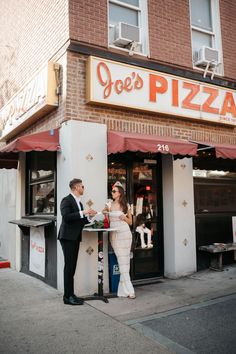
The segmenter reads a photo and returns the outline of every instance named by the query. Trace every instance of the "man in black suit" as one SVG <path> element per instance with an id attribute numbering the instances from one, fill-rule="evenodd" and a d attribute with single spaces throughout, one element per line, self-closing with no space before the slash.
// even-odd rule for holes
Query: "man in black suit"
<path id="1" fill-rule="evenodd" d="M 69 184 L 72 193 L 63 198 L 60 206 L 62 218 L 62 222 L 60 228 L 58 238 L 61 244 L 64 256 L 64 295 L 63 299 L 65 304 L 74 305 L 82 305 L 84 300 L 74 295 L 74 278 L 82 232 L 84 225 L 89 222 L 88 217 L 97 214 L 93 209 L 84 210 L 80 198 L 83 195 L 84 187 L 81 179 L 74 178 Z"/>

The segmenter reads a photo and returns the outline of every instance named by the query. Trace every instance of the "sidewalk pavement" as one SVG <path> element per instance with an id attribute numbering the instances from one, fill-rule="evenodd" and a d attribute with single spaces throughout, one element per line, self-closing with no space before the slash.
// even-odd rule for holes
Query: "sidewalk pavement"
<path id="1" fill-rule="evenodd" d="M 236 293 L 236 264 L 224 268 L 224 272 L 217 272 L 206 270 L 187 277 L 175 280 L 161 279 L 159 283 L 135 287 L 137 297 L 135 300 L 115 298 L 109 299 L 109 304 L 96 300 L 89 301 L 83 306 L 70 306 L 62 304 L 62 294 L 39 280 L 21 273 L 8 269 L 0 269 L 0 352 L 5 354 L 14 353 L 76 353 L 85 354 L 115 353 L 122 354 L 160 353 L 167 354 L 171 352 L 156 340 L 151 339 L 135 330 L 135 325 L 141 322 L 152 315 L 194 304 L 203 302 L 234 294 Z"/>
<path id="2" fill-rule="evenodd" d="M 189 276 L 173 280 L 169 279 L 160 279 L 160 282 L 154 284 L 142 286 L 136 286 L 135 291 L 137 296 L 134 301 L 118 298 L 109 299 L 109 305 L 99 301 L 90 302 L 90 305 L 121 322 L 127 322 L 127 321 L 163 312 L 185 306 L 213 299 L 232 294 L 236 294 L 236 264 L 233 264 L 224 268 L 224 271 L 220 272 L 209 269 L 195 273 Z"/>

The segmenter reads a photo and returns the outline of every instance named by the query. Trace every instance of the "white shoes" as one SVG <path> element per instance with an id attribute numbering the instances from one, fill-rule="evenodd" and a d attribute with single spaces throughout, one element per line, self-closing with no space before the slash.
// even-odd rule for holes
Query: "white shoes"
<path id="1" fill-rule="evenodd" d="M 147 248 L 153 248 L 153 244 L 148 244 Z"/>
<path id="2" fill-rule="evenodd" d="M 149 245 L 144 244 L 142 245 L 141 246 L 142 249 L 149 248 L 153 248 L 153 244 L 147 244 Z"/>

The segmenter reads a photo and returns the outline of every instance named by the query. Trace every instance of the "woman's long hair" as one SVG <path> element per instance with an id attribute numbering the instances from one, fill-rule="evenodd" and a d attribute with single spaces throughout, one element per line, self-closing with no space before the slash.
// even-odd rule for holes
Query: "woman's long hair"
<path id="1" fill-rule="evenodd" d="M 124 189 L 122 187 L 118 186 L 115 187 L 118 189 L 118 190 L 120 194 L 119 201 L 119 203 L 124 214 L 126 214 L 128 210 L 127 201 L 124 191 Z"/>

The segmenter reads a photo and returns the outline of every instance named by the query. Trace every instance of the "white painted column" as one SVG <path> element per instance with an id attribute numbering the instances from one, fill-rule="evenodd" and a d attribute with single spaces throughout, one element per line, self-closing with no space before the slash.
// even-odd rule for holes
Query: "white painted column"
<path id="1" fill-rule="evenodd" d="M 59 229 L 61 223 L 60 204 L 62 198 L 70 193 L 69 185 L 69 181 L 74 178 L 78 178 L 82 179 L 85 186 L 84 194 L 82 201 L 85 209 L 87 207 L 86 203 L 90 200 L 94 203 L 91 207 L 100 212 L 104 207 L 107 196 L 107 129 L 106 125 L 73 120 L 64 123 L 60 130 L 60 137 L 61 153 L 58 153 L 57 166 L 57 229 Z M 75 293 L 78 295 L 87 295 L 97 292 L 97 233 L 93 233 L 83 232 L 82 241 L 80 245 L 80 249 L 75 277 Z M 104 238 L 104 291 L 108 292 L 109 288 L 108 279 L 108 245 L 107 234 Z M 64 261 L 60 243 L 58 241 L 58 289 L 63 290 L 63 273 Z M 90 248 L 93 251 L 91 255 L 86 251 Z"/>
<path id="2" fill-rule="evenodd" d="M 26 154 L 22 152 L 19 157 L 19 161 L 17 173 L 16 188 L 16 218 L 17 220 L 21 219 L 22 215 L 25 215 L 25 182 L 26 178 L 25 174 L 25 170 Z M 17 225 L 13 225 L 15 226 L 16 248 L 16 270 L 19 271 L 21 270 L 21 266 L 22 252 L 21 242 L 22 234 L 20 229 Z"/>
<path id="3" fill-rule="evenodd" d="M 162 160 L 163 162 L 163 211 L 164 233 L 164 273 L 166 277 L 175 278 L 190 274 L 196 271 L 196 247 L 195 226 L 194 203 L 193 181 L 192 170 L 192 159 L 190 158 L 179 159 L 174 161 L 171 155 L 165 155 Z"/>
<path id="4" fill-rule="evenodd" d="M 0 256 L 10 262 L 12 268 L 15 269 L 15 265 L 16 261 L 15 256 L 16 245 L 15 230 L 15 226 L 8 221 L 15 219 L 16 207 L 16 169 L 0 169 L 0 230 Z"/>

